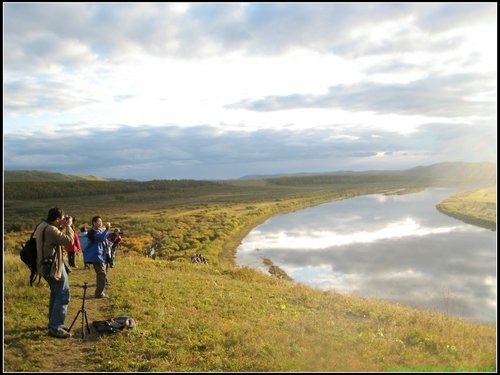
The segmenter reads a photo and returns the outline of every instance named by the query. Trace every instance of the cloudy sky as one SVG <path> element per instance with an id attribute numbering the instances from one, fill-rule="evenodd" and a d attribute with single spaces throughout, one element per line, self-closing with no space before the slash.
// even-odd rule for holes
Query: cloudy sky
<path id="1" fill-rule="evenodd" d="M 347 170 L 402 169 L 444 161 L 496 161 L 497 79 L 497 3 L 62 3 L 4 3 L 3 65 L 4 170 L 22 169 L 45 170 L 76 175 L 96 175 L 109 178 L 160 179 L 230 179 L 247 175 Z"/>

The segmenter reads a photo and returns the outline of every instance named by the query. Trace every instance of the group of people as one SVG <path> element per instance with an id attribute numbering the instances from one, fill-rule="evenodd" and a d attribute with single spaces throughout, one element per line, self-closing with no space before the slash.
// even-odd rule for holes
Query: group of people
<path id="1" fill-rule="evenodd" d="M 72 267 L 77 267 L 75 261 L 75 255 L 82 249 L 85 266 L 92 264 L 96 274 L 96 283 L 95 298 L 109 298 L 104 292 L 107 282 L 107 273 L 108 267 L 114 268 L 114 258 L 118 245 L 121 241 L 120 230 L 116 229 L 111 233 L 111 223 L 107 222 L 104 226 L 101 216 L 93 216 L 91 228 L 82 227 L 78 235 L 73 228 L 74 218 L 70 216 L 65 216 L 62 209 L 53 206 L 48 212 L 47 218 L 37 228 L 34 235 L 37 242 L 37 273 L 46 280 L 50 288 L 48 335 L 59 338 L 67 338 L 71 335 L 64 323 L 70 298 L 68 275 Z M 55 270 L 46 277 L 44 270 L 43 259 L 52 259 Z"/>
<path id="2" fill-rule="evenodd" d="M 79 233 L 74 232 L 74 243 L 71 245 L 66 245 L 65 250 L 67 254 L 69 266 L 73 268 L 78 268 L 75 261 L 75 256 L 78 255 L 80 250 L 85 254 L 85 250 L 88 244 L 88 231 L 86 226 L 82 226 Z M 106 240 L 103 244 L 105 252 L 105 257 L 106 271 L 109 267 L 114 269 L 115 261 L 116 251 L 122 240 L 121 235 L 121 231 L 118 229 L 114 229 L 114 231 L 106 236 Z M 84 256 L 84 268 L 89 270 L 91 262 L 86 261 Z M 77 222 L 73 216 L 73 223 Z M 94 227 L 94 223 L 92 228 Z"/>

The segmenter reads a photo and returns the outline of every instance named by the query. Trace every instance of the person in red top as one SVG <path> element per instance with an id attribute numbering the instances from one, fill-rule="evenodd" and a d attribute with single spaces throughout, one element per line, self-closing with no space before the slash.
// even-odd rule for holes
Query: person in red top
<path id="1" fill-rule="evenodd" d="M 75 261 L 75 256 L 81 249 L 79 237 L 77 232 L 75 230 L 74 233 L 74 244 L 65 246 L 65 249 L 68 255 L 68 260 L 70 267 L 77 268 Z M 75 218 L 73 217 L 72 219 L 74 223 L 75 222 Z"/>

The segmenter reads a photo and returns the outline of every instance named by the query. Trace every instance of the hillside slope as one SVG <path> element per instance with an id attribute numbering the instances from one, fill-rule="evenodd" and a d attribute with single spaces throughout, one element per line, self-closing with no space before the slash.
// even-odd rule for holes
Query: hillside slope
<path id="1" fill-rule="evenodd" d="M 3 172 L 4 182 L 36 182 L 59 181 L 106 181 L 106 179 L 104 178 L 93 176 L 76 176 L 53 172 L 46 171 L 28 170 L 16 170 L 8 171 L 8 170 Z"/>
<path id="2" fill-rule="evenodd" d="M 496 185 L 492 187 L 459 193 L 448 198 L 439 203 L 436 207 L 439 211 L 468 223 L 496 231 L 496 207 L 497 203 L 496 198 Z"/>
<path id="3" fill-rule="evenodd" d="M 433 178 L 446 179 L 466 182 L 467 183 L 473 183 L 477 181 L 495 183 L 496 181 L 496 163 L 480 162 L 481 163 L 463 162 L 443 162 L 427 166 L 422 166 L 409 169 L 403 172 L 409 175 L 421 176 L 425 176 Z"/>
<path id="4" fill-rule="evenodd" d="M 30 288 L 26 283 L 28 272 L 23 264 L 10 253 L 5 259 L 4 324 L 4 371 L 53 372 L 194 372 L 392 372 L 436 371 L 443 372 L 496 371 L 496 331 L 494 325 L 480 325 L 391 303 L 332 292 L 324 292 L 261 274 L 254 270 L 179 262 L 161 261 L 119 253 L 115 267 L 110 273 L 107 291 L 112 297 L 107 300 L 86 299 L 86 307 L 89 321 L 108 319 L 124 313 L 134 318 L 138 324 L 133 330 L 99 336 L 92 327 L 86 340 L 81 340 L 81 319 L 77 320 L 73 330 L 76 338 L 61 341 L 46 336 L 46 305 L 49 293 L 46 282 Z M 95 273 L 82 267 L 81 259 L 76 259 L 80 267 L 69 274 L 72 296 L 66 322 L 69 327 L 81 305 L 84 281 L 88 282 L 91 296 L 95 287 Z"/>
<path id="5" fill-rule="evenodd" d="M 289 178 L 295 178 L 299 177 L 304 178 L 322 176 L 348 176 L 385 175 L 402 175 L 423 177 L 437 179 L 448 179 L 468 181 L 485 181 L 494 182 L 496 178 L 496 164 L 489 162 L 443 162 L 425 166 L 420 166 L 408 169 L 398 170 L 375 170 L 352 172 L 354 171 L 339 171 L 319 173 L 306 173 L 263 175 L 254 175 L 241 177 L 240 180 L 255 180 Z M 25 182 L 30 181 L 34 182 L 47 181 L 78 181 L 82 180 L 93 181 L 112 181 L 118 179 L 107 179 L 102 177 L 90 176 L 76 176 L 47 171 L 27 170 L 4 170 L 4 182 Z M 118 181 L 132 181 L 130 180 L 122 179 Z"/>

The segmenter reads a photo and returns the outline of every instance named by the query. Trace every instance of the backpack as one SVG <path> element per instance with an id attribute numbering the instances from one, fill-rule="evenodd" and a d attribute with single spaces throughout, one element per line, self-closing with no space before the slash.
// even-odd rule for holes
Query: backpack
<path id="1" fill-rule="evenodd" d="M 36 240 L 33 236 L 37 229 L 40 224 L 38 224 L 28 240 L 23 245 L 20 253 L 20 257 L 23 262 L 27 265 L 31 272 L 30 275 L 30 286 L 32 286 L 34 281 L 36 277 L 37 267 L 37 251 Z M 42 245 L 45 238 L 45 227 L 42 236 Z M 41 277 L 39 277 L 39 282 L 40 284 Z"/>
<path id="2" fill-rule="evenodd" d="M 87 232 L 87 238 L 89 238 L 91 243 L 95 243 L 95 238 L 96 230 L 94 228 L 90 228 Z"/>
<path id="3" fill-rule="evenodd" d="M 108 320 L 94 321 L 93 320 L 92 325 L 96 328 L 97 332 L 102 333 L 115 333 L 122 330 L 126 328 L 130 329 L 135 327 L 136 323 L 135 320 L 125 315 L 120 315 L 120 316 Z"/>

